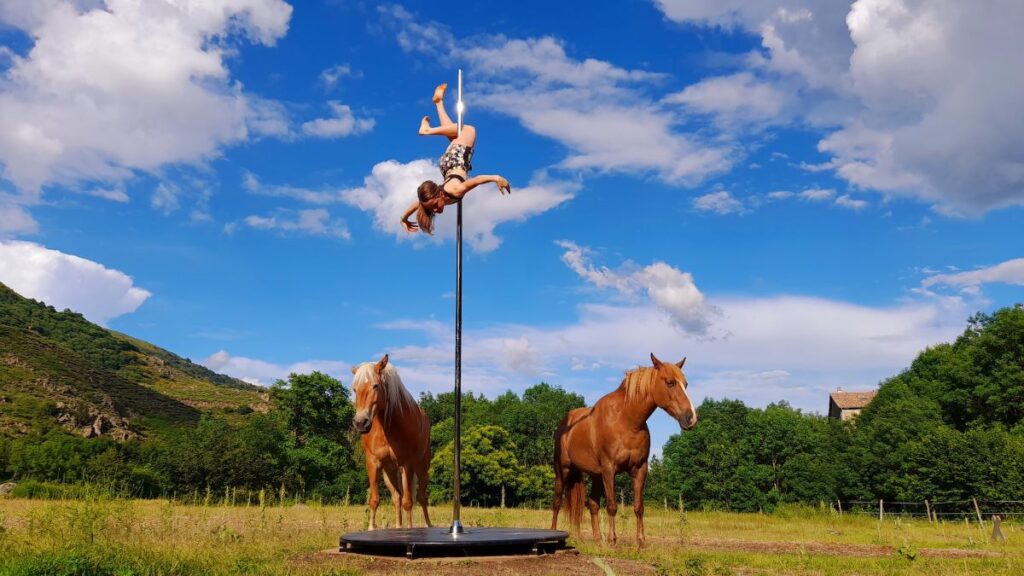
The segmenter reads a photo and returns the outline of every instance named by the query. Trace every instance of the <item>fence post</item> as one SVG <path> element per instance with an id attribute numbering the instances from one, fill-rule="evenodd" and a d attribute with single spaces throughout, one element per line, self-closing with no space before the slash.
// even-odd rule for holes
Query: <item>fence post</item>
<path id="1" fill-rule="evenodd" d="M 993 530 L 991 538 L 992 542 L 1006 542 L 1007 539 L 1001 530 L 1001 515 L 994 515 L 991 517 L 993 524 Z"/>
<path id="2" fill-rule="evenodd" d="M 838 498 L 837 501 L 837 505 L 838 511 L 840 516 L 842 516 L 843 512 L 841 504 L 841 502 Z"/>
<path id="3" fill-rule="evenodd" d="M 978 503 L 976 498 L 972 497 L 971 501 L 972 500 L 976 513 L 980 528 L 984 529 L 984 522 L 980 510 Z"/>
<path id="4" fill-rule="evenodd" d="M 879 501 L 879 521 L 882 522 L 883 520 L 884 510 L 884 506 L 883 501 L 881 498 Z"/>
<path id="5" fill-rule="evenodd" d="M 926 508 L 926 512 L 929 522 L 932 523 L 933 521 L 931 510 L 929 503 L 930 502 L 926 499 L 925 498 L 924 503 Z"/>

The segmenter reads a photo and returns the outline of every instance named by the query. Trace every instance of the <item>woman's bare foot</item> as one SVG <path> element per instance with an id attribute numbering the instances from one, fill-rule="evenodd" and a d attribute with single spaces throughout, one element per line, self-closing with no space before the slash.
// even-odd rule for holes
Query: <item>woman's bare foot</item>
<path id="1" fill-rule="evenodd" d="M 437 103 L 442 101 L 444 97 L 445 92 L 447 88 L 447 83 L 442 83 L 436 87 L 432 100 L 433 103 Z"/>
<path id="2" fill-rule="evenodd" d="M 419 129 L 419 135 L 425 135 L 429 134 L 430 129 L 431 129 L 429 121 L 429 116 L 424 116 L 422 119 L 420 128 Z"/>

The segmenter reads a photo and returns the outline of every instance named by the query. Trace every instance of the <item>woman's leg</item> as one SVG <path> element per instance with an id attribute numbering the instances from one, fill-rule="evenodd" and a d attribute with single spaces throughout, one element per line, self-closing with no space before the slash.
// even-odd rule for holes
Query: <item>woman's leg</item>
<path id="1" fill-rule="evenodd" d="M 448 137 L 450 140 L 454 140 L 458 134 L 457 125 L 452 121 L 445 108 L 444 103 L 444 95 L 448 84 L 441 84 L 435 90 L 432 100 L 435 104 L 440 124 L 438 127 L 431 127 L 429 121 L 429 116 L 424 116 L 421 122 L 421 126 L 419 130 L 419 135 L 440 135 Z"/>
<path id="2" fill-rule="evenodd" d="M 456 127 L 456 132 L 457 136 L 453 138 L 454 142 L 464 145 L 471 148 L 475 145 L 476 135 L 475 127 L 471 125 L 464 125 L 460 135 Z"/>
<path id="3" fill-rule="evenodd" d="M 464 125 L 460 135 L 457 128 L 457 124 L 453 124 L 445 109 L 443 98 L 447 84 L 441 84 L 436 88 L 433 100 L 437 108 L 439 118 L 441 123 L 442 129 L 447 129 L 445 133 L 448 137 L 457 143 L 470 147 L 475 146 L 476 134 L 475 127 L 470 125 Z M 455 129 L 451 132 L 451 128 Z"/>
<path id="4" fill-rule="evenodd" d="M 447 83 L 441 83 L 435 90 L 432 100 L 435 104 L 440 124 L 442 127 L 455 124 L 448 115 L 444 103 L 444 95 L 447 87 Z"/>
<path id="5" fill-rule="evenodd" d="M 431 127 L 429 121 L 429 116 L 424 116 L 421 121 L 421 125 L 419 131 L 419 135 L 440 135 L 445 136 L 451 140 L 454 140 L 458 134 L 458 129 L 456 124 L 451 124 L 435 127 Z"/>

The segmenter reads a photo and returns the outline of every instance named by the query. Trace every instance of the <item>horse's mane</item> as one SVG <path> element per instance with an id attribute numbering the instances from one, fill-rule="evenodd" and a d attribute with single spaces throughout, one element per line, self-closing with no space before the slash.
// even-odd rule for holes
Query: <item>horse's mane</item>
<path id="1" fill-rule="evenodd" d="M 384 412 L 382 419 L 384 423 L 390 422 L 391 418 L 400 415 L 417 404 L 410 393 L 405 387 L 396 369 L 389 363 L 384 368 L 380 378 L 385 403 Z M 376 373 L 376 363 L 368 362 L 360 365 L 354 375 L 353 380 L 354 387 L 358 387 L 373 381 Z"/>
<path id="2" fill-rule="evenodd" d="M 656 384 L 657 369 L 650 367 L 640 367 L 625 372 L 625 376 L 620 388 L 624 390 L 628 401 L 632 402 L 649 395 Z"/>

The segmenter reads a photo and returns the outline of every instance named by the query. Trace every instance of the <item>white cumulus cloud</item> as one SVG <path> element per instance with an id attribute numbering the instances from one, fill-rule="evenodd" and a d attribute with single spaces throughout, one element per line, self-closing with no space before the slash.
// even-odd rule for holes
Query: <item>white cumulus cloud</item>
<path id="1" fill-rule="evenodd" d="M 340 198 L 336 192 L 316 190 L 286 185 L 276 185 L 263 183 L 254 173 L 247 172 L 243 176 L 242 187 L 249 193 L 263 196 L 288 198 L 298 200 L 310 204 L 329 204 L 339 202 Z"/>
<path id="2" fill-rule="evenodd" d="M 800 198 L 810 201 L 818 202 L 831 200 L 837 195 L 834 189 L 826 189 L 814 188 L 812 189 L 806 189 L 799 194 Z"/>
<path id="3" fill-rule="evenodd" d="M 962 288 L 978 287 L 984 284 L 999 283 L 1024 286 L 1024 258 L 1018 258 L 1002 262 L 998 264 L 973 270 L 953 273 L 933 274 L 922 281 L 922 286 L 926 288 L 939 285 Z"/>
<path id="4" fill-rule="evenodd" d="M 891 306 L 866 306 L 851 302 L 803 296 L 785 295 L 762 297 L 708 297 L 708 305 L 715 307 L 715 339 L 682 333 L 674 319 L 652 300 L 625 303 L 610 301 L 579 304 L 576 319 L 556 325 L 503 324 L 463 333 L 463 383 L 468 389 L 493 395 L 508 389 L 519 390 L 536 383 L 538 377 L 585 394 L 590 402 L 615 388 L 624 370 L 647 364 L 650 352 L 674 361 L 689 357 L 686 365 L 692 397 L 739 398 L 754 406 L 785 399 L 804 409 L 827 410 L 827 394 L 837 386 L 867 390 L 906 367 L 921 350 L 936 343 L 949 341 L 961 332 L 970 310 L 964 307 L 949 308 L 935 302 L 914 302 Z M 391 346 L 392 358 L 403 363 L 403 377 L 419 386 L 438 392 L 452 389 L 451 325 L 425 345 Z"/>
<path id="5" fill-rule="evenodd" d="M 324 208 L 315 209 L 287 210 L 282 209 L 269 216 L 249 215 L 241 221 L 250 228 L 262 230 L 274 230 L 291 233 L 298 233 L 316 236 L 336 237 L 345 240 L 351 240 L 351 234 L 344 220 L 338 219 L 332 219 L 330 213 Z M 233 231 L 236 227 L 232 226 L 229 230 Z"/>
<path id="6" fill-rule="evenodd" d="M 302 133 L 308 136 L 323 138 L 339 138 L 369 132 L 375 126 L 375 121 L 371 118 L 357 118 L 349 106 L 337 101 L 332 101 L 328 103 L 333 116 L 325 118 L 320 118 L 308 121 L 302 124 L 301 129 Z"/>
<path id="7" fill-rule="evenodd" d="M 340 380 L 350 375 L 350 364 L 344 361 L 332 360 L 310 360 L 297 362 L 289 364 L 278 364 L 248 357 L 232 355 L 224 350 L 219 350 L 200 362 L 202 365 L 216 372 L 229 375 L 255 385 L 268 386 L 279 380 L 287 379 L 289 373 L 306 374 L 316 371 L 327 374 Z"/>
<path id="8" fill-rule="evenodd" d="M 779 116 L 787 102 L 786 94 L 772 83 L 760 81 L 751 72 L 741 72 L 732 75 L 713 77 L 687 87 L 683 91 L 667 96 L 664 102 L 684 105 L 689 112 L 714 116 L 721 122 L 728 124 L 736 122 L 749 122 L 782 121 Z"/>
<path id="9" fill-rule="evenodd" d="M 38 232 L 38 224 L 25 208 L 11 199 L 0 196 L 0 238 L 23 234 L 32 234 Z"/>
<path id="10" fill-rule="evenodd" d="M 155 209 L 167 214 L 176 211 L 180 205 L 179 198 L 181 191 L 177 185 L 169 182 L 161 182 L 154 191 L 151 197 L 151 206 Z"/>
<path id="11" fill-rule="evenodd" d="M 835 204 L 841 207 L 853 210 L 862 210 L 868 206 L 868 202 L 864 200 L 852 198 L 849 194 L 845 194 L 836 198 Z"/>
<path id="12" fill-rule="evenodd" d="M 495 233 L 497 226 L 507 222 L 522 221 L 556 207 L 573 197 L 578 185 L 570 182 L 552 181 L 538 177 L 522 188 L 512 181 L 513 189 L 512 195 L 501 195 L 493 184 L 483 185 L 464 196 L 464 234 L 471 247 L 477 252 L 486 252 L 496 249 L 502 241 Z M 391 160 L 376 164 L 362 186 L 340 192 L 343 201 L 373 215 L 374 228 L 402 239 L 421 240 L 429 237 L 420 233 L 413 235 L 406 232 L 399 222 L 400 217 L 416 198 L 416 189 L 425 180 L 439 181 L 440 175 L 437 166 L 429 160 L 416 160 L 406 164 Z M 455 238 L 455 206 L 451 205 L 436 218 L 433 238 L 437 241 Z"/>
<path id="13" fill-rule="evenodd" d="M 832 158 L 817 168 L 831 170 L 856 188 L 920 199 L 947 213 L 976 214 L 1012 205 L 1024 205 L 1024 117 L 1016 112 L 1024 95 L 1024 76 L 1007 71 L 1019 69 L 1019 30 L 1024 23 L 1024 4 L 1017 2 L 966 3 L 953 0 L 858 0 L 854 2 L 807 0 L 657 0 L 656 4 L 671 21 L 739 29 L 761 38 L 761 49 L 751 53 L 741 74 L 753 74 L 798 99 L 803 116 L 797 120 L 822 131 L 818 149 Z M 736 82 L 737 74 L 704 80 L 682 92 L 695 98 L 709 88 Z M 722 104 L 714 113 L 739 117 L 750 113 L 749 106 L 764 99 L 750 94 L 750 102 Z"/>
<path id="14" fill-rule="evenodd" d="M 151 293 L 146 290 L 135 286 L 131 277 L 120 271 L 107 268 L 96 262 L 48 248 L 34 243 L 19 241 L 0 242 L 0 281 L 23 296 L 41 301 L 60 309 L 67 308 L 80 313 L 93 322 L 104 324 L 111 319 L 134 311 L 150 297 Z"/>
<path id="15" fill-rule="evenodd" d="M 0 4 L 0 25 L 22 30 L 32 42 L 25 53 L 6 52 L 9 63 L 0 76 L 0 177 L 18 188 L 23 206 L 38 200 L 45 185 L 80 185 L 113 194 L 96 194 L 120 202 L 126 198 L 116 186 L 138 171 L 156 173 L 166 165 L 202 163 L 217 156 L 224 147 L 244 140 L 266 128 L 282 131 L 282 110 L 244 92 L 240 83 L 233 80 L 227 64 L 235 51 L 232 44 L 244 41 L 271 46 L 287 32 L 292 6 L 281 0 L 89 0 L 6 0 Z M 174 207 L 166 194 L 153 197 L 163 211 Z"/>
<path id="16" fill-rule="evenodd" d="M 348 64 L 338 64 L 324 69 L 319 76 L 319 80 L 326 90 L 330 91 L 336 88 L 341 78 L 356 75 Z"/>
<path id="17" fill-rule="evenodd" d="M 706 334 L 713 318 L 719 312 L 707 303 L 703 294 L 697 287 L 691 275 L 661 261 L 638 269 L 628 264 L 623 271 L 613 271 L 606 267 L 596 267 L 591 263 L 588 250 L 568 241 L 558 241 L 558 245 L 565 249 L 561 259 L 582 278 L 599 288 L 612 288 L 623 295 L 630 296 L 645 293 L 652 304 L 667 314 L 673 323 L 684 331 L 698 335 Z"/>
<path id="18" fill-rule="evenodd" d="M 674 105 L 667 105 L 647 95 L 647 89 L 662 82 L 667 76 L 655 72 L 625 69 L 608 62 L 591 58 L 577 59 L 568 54 L 564 43 L 553 37 L 517 39 L 500 36 L 460 38 L 457 49 L 453 34 L 440 24 L 417 18 L 402 8 L 381 8 L 385 21 L 394 28 L 400 45 L 407 50 L 466 62 L 474 81 L 473 105 L 490 109 L 515 118 L 528 130 L 561 143 L 570 152 L 557 166 L 571 170 L 644 174 L 652 173 L 668 183 L 694 185 L 710 175 L 727 170 L 733 164 L 732 151 L 728 146 L 703 141 L 682 128 L 683 118 L 677 116 Z"/>
<path id="19" fill-rule="evenodd" d="M 741 213 L 745 210 L 742 202 L 736 198 L 728 191 L 722 190 L 696 197 L 693 201 L 693 206 L 697 211 L 708 212 L 723 215 L 735 213 Z"/>

